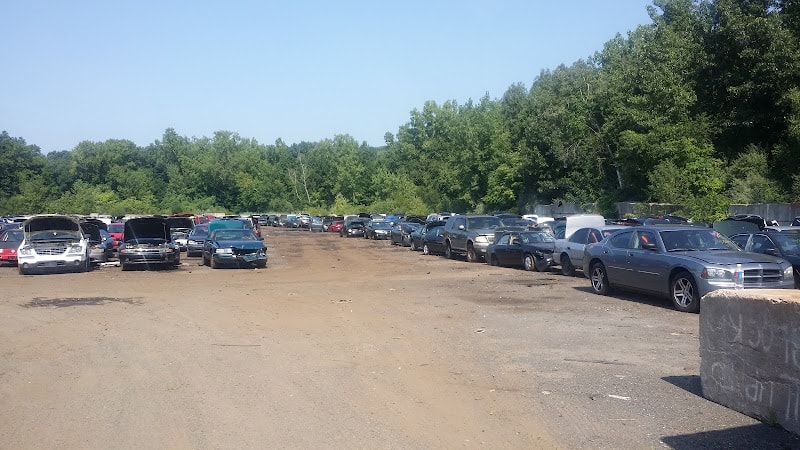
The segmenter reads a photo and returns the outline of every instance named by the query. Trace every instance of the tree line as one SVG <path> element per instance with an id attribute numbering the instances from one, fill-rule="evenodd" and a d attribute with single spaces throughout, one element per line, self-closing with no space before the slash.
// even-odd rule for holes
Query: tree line
<path id="1" fill-rule="evenodd" d="M 168 128 L 160 139 L 142 148 L 125 139 L 79 143 L 73 150 L 47 153 L 4 131 L 0 136 L 0 215 L 50 212 L 127 214 L 216 211 L 237 212 L 306 211 L 337 214 L 361 211 L 424 213 L 432 211 L 479 212 L 502 210 L 523 212 L 535 204 L 558 202 L 597 204 L 601 213 L 613 215 L 615 201 L 665 202 L 683 205 L 682 213 L 698 220 L 712 220 L 726 214 L 729 203 L 800 202 L 800 3 L 796 0 L 655 0 L 648 10 L 652 22 L 610 40 L 591 57 L 541 72 L 528 89 L 522 82 L 510 86 L 501 98 L 424 103 L 395 134 L 385 134 L 385 146 L 371 147 L 346 134 L 316 142 L 263 144 L 230 131 L 218 131 L 212 137 L 188 138 Z"/>

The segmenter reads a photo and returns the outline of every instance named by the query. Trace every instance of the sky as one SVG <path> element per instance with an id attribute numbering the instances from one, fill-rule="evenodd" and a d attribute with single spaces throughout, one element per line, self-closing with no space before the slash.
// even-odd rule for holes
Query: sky
<path id="1" fill-rule="evenodd" d="M 2 2 L 0 35 L 3 63 L 0 72 L 0 130 L 40 147 L 42 153 L 73 149 L 79 142 L 127 139 L 142 147 L 161 139 L 168 127 L 189 138 L 212 137 L 215 131 L 230 131 L 264 144 L 314 142 L 344 134 L 372 146 L 383 146 L 386 132 L 395 134 L 426 101 L 466 103 L 486 96 L 499 100 L 511 85 L 521 83 L 529 88 L 541 72 L 590 57 L 618 33 L 624 36 L 638 26 L 651 23 L 647 10 L 653 0 L 442 0 L 390 2 L 378 1 L 219 1 L 189 0 L 123 2 L 43 0 Z"/>

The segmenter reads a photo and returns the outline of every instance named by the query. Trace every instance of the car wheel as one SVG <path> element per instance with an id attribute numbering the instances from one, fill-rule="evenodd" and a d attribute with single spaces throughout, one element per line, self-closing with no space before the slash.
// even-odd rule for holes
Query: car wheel
<path id="1" fill-rule="evenodd" d="M 216 269 L 218 268 L 218 264 L 216 260 L 212 257 L 210 259 L 210 266 L 212 269 Z"/>
<path id="2" fill-rule="evenodd" d="M 597 263 L 593 264 L 590 271 L 590 278 L 593 291 L 600 295 L 608 295 L 611 291 L 604 265 L 598 261 Z"/>
<path id="3" fill-rule="evenodd" d="M 468 262 L 478 262 L 478 257 L 472 245 L 468 245 L 466 257 Z"/>
<path id="4" fill-rule="evenodd" d="M 27 269 L 25 269 L 22 265 L 18 264 L 18 271 L 20 275 L 27 275 L 28 273 Z"/>
<path id="5" fill-rule="evenodd" d="M 122 263 L 121 266 L 121 270 L 124 271 L 128 271 L 130 267 L 129 266 L 128 264 Z"/>
<path id="6" fill-rule="evenodd" d="M 700 300 L 696 284 L 691 274 L 685 271 L 681 271 L 674 276 L 670 284 L 670 293 L 673 304 L 678 311 L 684 312 L 697 313 L 700 309 Z"/>
<path id="7" fill-rule="evenodd" d="M 499 263 L 497 258 L 496 255 L 491 255 L 490 260 L 490 265 L 493 266 L 499 266 Z"/>
<path id="8" fill-rule="evenodd" d="M 430 249 L 428 245 L 426 244 L 424 244 L 422 249 L 422 253 L 425 255 L 430 255 Z"/>
<path id="9" fill-rule="evenodd" d="M 445 257 L 449 259 L 453 259 L 454 255 L 453 253 L 449 242 L 448 241 L 445 245 L 445 249 L 444 251 Z"/>
<path id="10" fill-rule="evenodd" d="M 535 259 L 533 255 L 527 252 L 524 256 L 523 263 L 524 269 L 527 271 L 532 271 L 537 270 L 536 263 Z"/>
<path id="11" fill-rule="evenodd" d="M 561 257 L 561 264 L 562 274 L 566 276 L 570 276 L 570 277 L 575 275 L 575 268 L 570 259 L 565 253 Z"/>
<path id="12" fill-rule="evenodd" d="M 210 265 L 209 259 L 206 256 L 204 252 L 203 257 L 203 265 L 207 266 Z"/>
<path id="13" fill-rule="evenodd" d="M 410 245 L 410 250 L 412 251 L 416 251 L 417 249 L 416 243 L 412 240 L 412 241 Z"/>

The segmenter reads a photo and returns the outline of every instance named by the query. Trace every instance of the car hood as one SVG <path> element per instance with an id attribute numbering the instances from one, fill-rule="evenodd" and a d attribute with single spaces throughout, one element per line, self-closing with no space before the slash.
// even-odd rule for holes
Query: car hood
<path id="1" fill-rule="evenodd" d="M 783 258 L 764 254 L 731 250 L 732 251 L 697 251 L 675 252 L 672 254 L 679 255 L 683 255 L 710 264 L 729 265 L 752 263 L 774 263 L 778 260 L 786 260 Z"/>
<path id="2" fill-rule="evenodd" d="M 81 230 L 79 222 L 77 219 L 67 216 L 51 215 L 53 216 L 35 216 L 26 220 L 23 224 L 23 228 L 26 234 L 47 231 L 67 231 L 78 232 Z"/>
<path id="3" fill-rule="evenodd" d="M 102 242 L 102 237 L 99 227 L 93 223 L 83 222 L 80 225 L 83 232 L 87 237 L 89 241 L 96 243 Z"/>
<path id="4" fill-rule="evenodd" d="M 168 243 L 171 239 L 169 226 L 166 220 L 162 218 L 152 217 L 133 218 L 125 222 L 124 236 L 123 240 L 127 242 L 130 241 L 145 241 L 162 240 Z"/>

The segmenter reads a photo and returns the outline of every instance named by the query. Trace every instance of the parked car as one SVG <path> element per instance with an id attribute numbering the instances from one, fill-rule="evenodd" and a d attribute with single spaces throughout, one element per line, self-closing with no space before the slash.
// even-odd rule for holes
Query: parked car
<path id="1" fill-rule="evenodd" d="M 181 251 L 187 251 L 187 246 L 188 236 L 195 226 L 193 216 L 189 215 L 174 215 L 167 218 L 167 222 L 170 228 L 172 240 Z"/>
<path id="2" fill-rule="evenodd" d="M 599 242 L 606 237 L 617 231 L 626 228 L 623 226 L 601 226 L 597 227 L 591 227 L 581 228 L 577 230 L 567 239 L 556 239 L 555 242 L 553 256 L 553 264 L 561 266 L 562 275 L 570 276 L 574 276 L 576 267 L 582 269 L 584 250 L 586 245 Z"/>
<path id="3" fill-rule="evenodd" d="M 743 251 L 761 253 L 784 258 L 792 264 L 794 273 L 794 287 L 800 290 L 800 228 L 794 227 L 794 230 L 770 231 L 766 228 L 763 232 L 755 233 L 745 233 L 732 236 L 731 238 Z"/>
<path id="4" fill-rule="evenodd" d="M 34 273 L 63 272 L 67 271 L 80 272 L 86 272 L 90 269 L 89 244 L 81 229 L 79 220 L 70 216 L 52 214 L 33 216 L 23 223 L 23 240 L 20 245 L 17 254 L 19 273 L 23 275 Z"/>
<path id="5" fill-rule="evenodd" d="M 5 264 L 3 263 L 17 265 L 17 251 L 24 237 L 24 233 L 22 229 L 16 228 L 8 228 L 3 231 L 0 231 L 0 265 Z"/>
<path id="6" fill-rule="evenodd" d="M 107 230 L 109 233 L 113 241 L 113 248 L 115 251 L 118 250 L 119 244 L 122 242 L 124 234 L 124 222 L 112 222 L 107 226 Z"/>
<path id="7" fill-rule="evenodd" d="M 456 215 L 447 220 L 444 231 L 445 247 L 445 257 L 454 258 L 458 255 L 465 255 L 468 262 L 478 262 L 484 259 L 488 245 L 494 241 L 496 229 L 503 226 L 501 220 L 497 217 L 489 215 Z"/>
<path id="8" fill-rule="evenodd" d="M 389 222 L 381 219 L 379 220 L 371 220 L 365 225 L 364 230 L 364 236 L 366 239 L 381 240 L 389 239 L 392 228 L 392 224 Z"/>
<path id="9" fill-rule="evenodd" d="M 251 229 L 243 228 L 239 229 L 233 228 L 220 228 L 211 230 L 203 247 L 203 263 L 214 269 L 221 267 L 255 267 L 262 268 L 267 266 L 267 249 L 262 239 L 256 235 Z"/>
<path id="10" fill-rule="evenodd" d="M 187 238 L 187 247 L 186 252 L 188 257 L 198 257 L 202 256 L 203 247 L 208 235 L 208 224 L 200 224 L 195 226 L 193 230 L 189 234 Z"/>
<path id="11" fill-rule="evenodd" d="M 346 217 L 342 226 L 339 231 L 340 237 L 354 237 L 349 234 L 349 230 L 353 225 L 357 225 L 359 229 L 357 233 L 358 237 L 364 237 L 364 228 L 365 224 L 370 220 L 368 217 L 352 216 Z"/>
<path id="12" fill-rule="evenodd" d="M 323 219 L 320 217 L 313 216 L 309 224 L 309 230 L 312 232 L 322 232 L 324 231 L 323 224 Z"/>
<path id="13" fill-rule="evenodd" d="M 329 230 L 330 225 L 337 221 L 342 221 L 343 223 L 344 218 L 341 216 L 334 216 L 328 215 L 330 216 L 325 216 L 322 223 L 323 227 L 323 231 L 327 232 L 332 230 Z M 333 230 L 337 232 L 339 231 L 337 230 Z"/>
<path id="14" fill-rule="evenodd" d="M 123 241 L 118 248 L 118 258 L 123 271 L 135 267 L 155 268 L 153 267 L 175 268 L 180 265 L 180 250 L 172 240 L 169 225 L 165 217 L 155 216 L 147 216 L 130 219 L 125 222 Z"/>
<path id="15" fill-rule="evenodd" d="M 567 239 L 576 231 L 581 228 L 588 227 L 598 227 L 606 225 L 605 219 L 602 215 L 594 214 L 578 214 L 568 216 L 555 218 L 552 224 L 553 233 L 556 239 Z M 543 222 L 537 222 L 540 224 Z"/>
<path id="16" fill-rule="evenodd" d="M 411 246 L 411 234 L 422 227 L 421 224 L 413 222 L 399 222 L 390 228 L 389 233 L 389 237 L 392 245 Z"/>
<path id="17" fill-rule="evenodd" d="M 431 229 L 435 227 L 439 226 L 443 227 L 447 221 L 443 220 L 441 221 L 435 221 L 429 222 L 423 225 L 419 228 L 412 232 L 410 236 L 410 249 L 413 251 L 420 251 L 423 249 L 422 242 L 424 235 Z"/>
<path id="18" fill-rule="evenodd" d="M 344 225 L 344 221 L 342 220 L 336 220 L 331 223 L 325 231 L 339 233 Z"/>
<path id="19" fill-rule="evenodd" d="M 440 225 L 428 226 L 423 236 L 422 234 L 420 247 L 424 255 L 439 255 L 444 254 L 445 249 L 444 230 L 444 226 L 443 222 L 433 222 L 436 223 L 443 223 Z"/>
<path id="20" fill-rule="evenodd" d="M 553 265 L 553 253 L 555 241 L 554 237 L 549 233 L 541 231 L 506 231 L 498 234 L 495 241 L 487 247 L 486 259 L 492 266 L 521 267 L 529 271 L 547 271 Z"/>
<path id="21" fill-rule="evenodd" d="M 102 232 L 105 232 L 108 237 L 108 232 L 100 228 L 96 223 L 83 221 L 80 224 L 82 231 L 88 240 L 89 248 L 89 258 L 92 263 L 101 263 L 108 262 L 113 254 L 113 242 L 103 236 Z"/>
<path id="22" fill-rule="evenodd" d="M 613 288 L 618 288 L 669 297 L 677 310 L 685 312 L 699 312 L 701 296 L 717 289 L 733 289 L 737 287 L 737 280 L 741 280 L 740 286 L 744 288 L 792 288 L 794 284 L 792 265 L 786 259 L 764 254 L 741 251 L 736 244 L 714 229 L 695 227 L 678 226 L 674 227 L 636 227 L 618 231 L 600 242 L 586 245 L 583 264 L 584 273 L 588 275 L 594 292 L 604 295 L 609 294 Z"/>
<path id="23" fill-rule="evenodd" d="M 365 233 L 365 228 L 364 223 L 360 222 L 353 222 L 348 226 L 341 229 L 340 233 L 343 233 L 343 236 L 347 238 L 354 237 L 364 237 Z"/>

